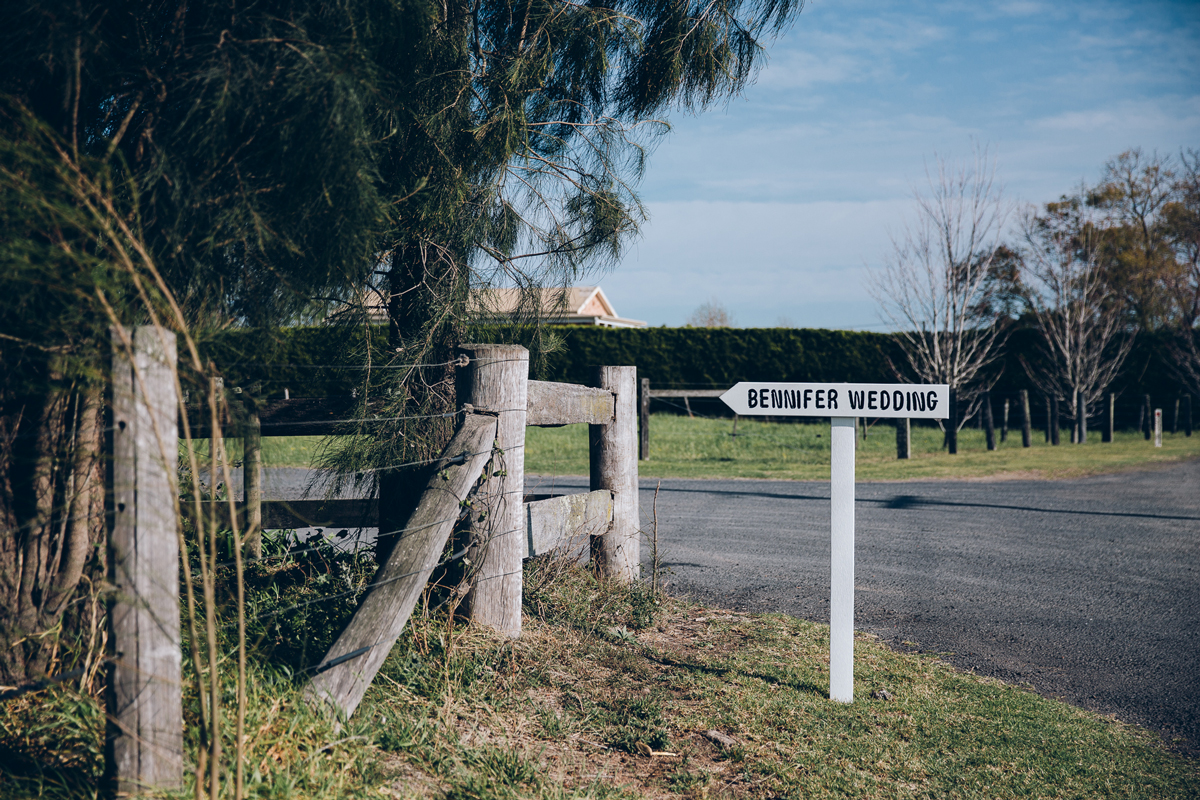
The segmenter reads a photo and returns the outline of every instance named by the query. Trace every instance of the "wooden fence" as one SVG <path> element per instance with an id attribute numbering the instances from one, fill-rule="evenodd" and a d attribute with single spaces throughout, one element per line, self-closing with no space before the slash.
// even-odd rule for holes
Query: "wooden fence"
<path id="1" fill-rule="evenodd" d="M 640 575 L 640 541 L 638 497 L 636 368 L 595 367 L 592 386 L 529 381 L 527 350 L 513 345 L 473 344 L 462 347 L 464 367 L 457 370 L 462 423 L 432 470 L 420 500 L 345 630 L 314 671 L 305 696 L 350 717 L 404 627 L 466 506 L 470 508 L 470 571 L 463 607 L 472 620 L 513 638 L 521 633 L 522 560 L 583 540 L 590 541 L 591 555 L 606 578 L 630 582 Z M 114 412 L 112 577 L 118 595 L 110 618 L 110 693 L 109 770 L 121 793 L 180 787 L 183 768 L 178 566 L 180 525 L 175 474 L 178 448 L 173 336 L 151 328 L 114 332 Z M 261 437 L 339 433 L 352 408 L 347 400 L 287 400 L 260 404 L 250 391 L 229 390 L 246 401 L 232 430 L 212 430 L 199 411 L 187 414 L 194 438 L 231 433 L 244 439 L 245 498 L 239 509 L 247 530 L 337 525 L 376 527 L 379 517 L 376 499 L 276 501 L 262 499 Z M 588 424 L 591 467 L 591 491 L 571 496 L 524 497 L 525 427 Z"/>

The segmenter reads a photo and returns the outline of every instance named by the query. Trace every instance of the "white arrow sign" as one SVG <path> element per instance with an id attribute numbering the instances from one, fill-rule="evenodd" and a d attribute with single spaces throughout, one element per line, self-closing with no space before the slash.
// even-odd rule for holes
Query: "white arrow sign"
<path id="1" fill-rule="evenodd" d="M 857 417 L 949 419 L 950 394 L 948 385 L 739 382 L 720 397 L 738 415 L 817 417 L 831 418 L 831 552 L 830 655 L 830 698 L 847 704 L 853 701 L 854 550 L 855 444 Z"/>
<path id="2" fill-rule="evenodd" d="M 923 385 L 859 383 L 799 383 L 739 382 L 720 397 L 737 415 L 897 418 L 921 418 L 946 419 L 949 415 L 949 387 L 943 384 Z"/>

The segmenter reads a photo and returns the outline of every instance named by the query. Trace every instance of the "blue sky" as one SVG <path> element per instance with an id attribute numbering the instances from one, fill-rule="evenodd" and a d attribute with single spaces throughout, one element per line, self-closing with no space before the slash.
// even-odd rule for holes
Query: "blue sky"
<path id="1" fill-rule="evenodd" d="M 789 325 L 883 330 L 874 304 L 863 287 L 868 268 L 880 263 L 911 205 L 911 192 L 937 154 L 956 161 L 970 157 L 973 141 L 990 147 L 1008 197 L 1041 204 L 1098 177 L 1105 160 L 1132 146 L 1174 154 L 1181 147 L 1200 147 L 1200 2 L 926 2 L 922 0 L 809 0 L 791 31 L 768 47 L 769 62 L 743 96 L 698 116 L 672 116 L 673 129 L 653 153 L 641 191 L 652 218 L 619 267 L 597 279 L 621 316 L 677 326 L 702 302 L 718 298 L 741 326 Z"/>

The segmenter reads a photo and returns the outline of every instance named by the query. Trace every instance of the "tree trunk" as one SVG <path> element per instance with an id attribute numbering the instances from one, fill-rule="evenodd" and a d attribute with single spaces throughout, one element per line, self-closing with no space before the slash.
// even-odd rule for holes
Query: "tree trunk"
<path id="1" fill-rule="evenodd" d="M 102 391 L 97 387 L 82 390 L 53 381 L 42 397 L 7 405 L 0 419 L 0 525 L 5 533 L 0 538 L 0 682 L 11 685 L 43 677 L 55 659 L 71 649 L 79 621 L 63 618 L 94 553 L 104 552 L 95 546 L 104 541 L 104 473 L 100 456 L 103 437 Z"/>
<path id="2" fill-rule="evenodd" d="M 1031 412 L 1028 391 L 1023 389 L 1019 394 L 1019 401 L 1022 413 L 1022 446 L 1026 448 L 1031 447 L 1032 439 L 1032 427 Z"/>
<path id="3" fill-rule="evenodd" d="M 1086 444 L 1087 440 L 1087 423 L 1088 409 L 1086 395 L 1082 392 L 1077 392 L 1076 408 L 1077 422 L 1077 432 L 1076 441 L 1080 444 Z"/>
<path id="4" fill-rule="evenodd" d="M 1111 392 L 1105 392 L 1105 402 L 1104 421 L 1101 434 L 1102 437 L 1101 441 L 1105 443 L 1109 443 L 1113 442 L 1115 409 L 1115 394 Z"/>
<path id="5" fill-rule="evenodd" d="M 1060 444 L 1060 417 L 1059 400 L 1057 396 L 1053 396 L 1050 400 L 1050 413 L 1048 419 L 1048 428 L 1051 445 L 1056 446 Z"/>
<path id="6" fill-rule="evenodd" d="M 996 443 L 994 423 L 990 392 L 984 392 L 983 394 L 981 418 L 985 432 L 986 446 L 988 451 L 995 451 L 997 447 Z"/>
<path id="7" fill-rule="evenodd" d="M 457 260 L 427 243 L 410 243 L 393 249 L 388 307 L 390 343 L 397 363 L 439 365 L 418 367 L 408 374 L 400 395 L 406 399 L 401 415 L 417 416 L 447 414 L 457 410 L 454 360 L 466 291 L 466 277 Z M 375 555 L 378 564 L 386 562 L 400 529 L 416 508 L 432 467 L 420 464 L 398 467 L 393 465 L 432 460 L 446 447 L 455 432 L 453 417 L 398 421 L 394 434 L 397 444 L 392 450 L 392 464 L 381 464 L 379 483 L 379 532 Z"/>

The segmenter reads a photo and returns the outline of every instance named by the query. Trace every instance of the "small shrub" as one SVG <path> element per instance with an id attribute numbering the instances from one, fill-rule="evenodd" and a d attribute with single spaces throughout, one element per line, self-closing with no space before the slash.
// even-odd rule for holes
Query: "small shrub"
<path id="1" fill-rule="evenodd" d="M 652 626 L 655 620 L 655 616 L 661 605 L 661 599 L 658 592 L 653 589 L 650 584 L 640 581 L 635 581 L 628 586 L 628 594 L 631 612 L 631 626 L 635 629 L 640 630 Z"/>

